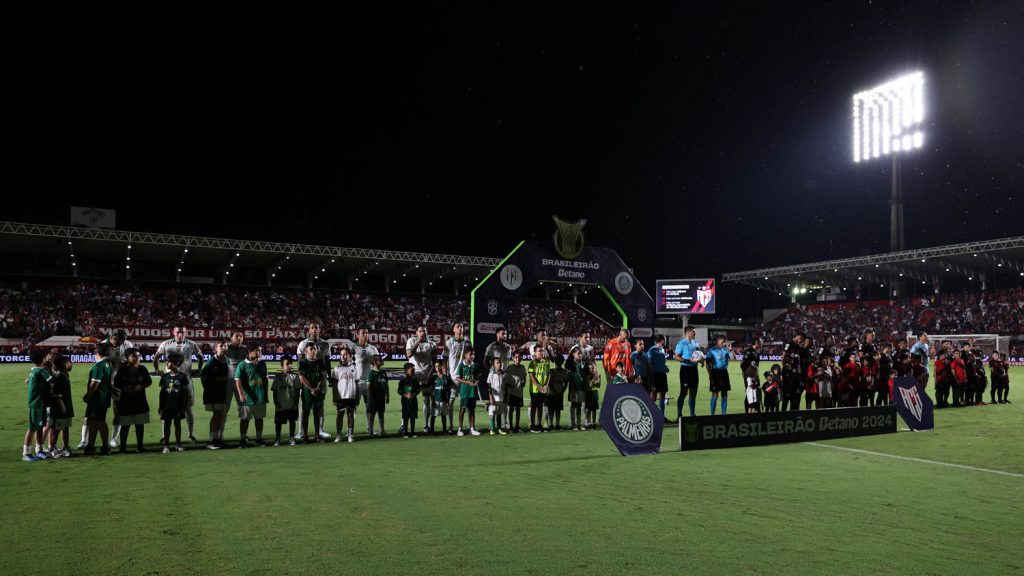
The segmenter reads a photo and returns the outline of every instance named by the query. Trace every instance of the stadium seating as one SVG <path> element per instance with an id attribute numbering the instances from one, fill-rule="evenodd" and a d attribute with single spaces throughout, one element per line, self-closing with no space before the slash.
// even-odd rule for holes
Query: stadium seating
<path id="1" fill-rule="evenodd" d="M 178 322 L 193 327 L 251 328 L 255 327 L 302 328 L 314 320 L 322 322 L 326 337 L 352 337 L 352 329 L 363 327 L 376 331 L 405 331 L 417 326 L 428 316 L 428 328 L 432 334 L 449 334 L 455 321 L 469 321 L 468 299 L 453 296 L 392 294 L 200 285 L 147 285 L 124 282 L 34 280 L 0 282 L 0 337 L 22 340 L 21 347 L 55 335 L 100 336 L 98 326 L 169 326 Z M 610 334 L 609 327 L 570 302 L 562 301 L 535 301 L 522 303 L 512 310 L 509 326 L 511 342 L 529 341 L 537 327 L 545 327 L 551 336 L 572 337 L 587 329 L 597 336 Z"/>
<path id="2" fill-rule="evenodd" d="M 886 301 L 797 305 L 765 327 L 762 339 L 768 342 L 788 340 L 794 333 L 802 331 L 820 343 L 828 333 L 841 340 L 850 335 L 861 336 L 867 328 L 874 329 L 879 340 L 894 342 L 905 338 L 907 332 L 923 331 L 934 333 L 986 333 L 1013 336 L 1024 333 L 1024 287 L 1019 286 L 1006 289 L 935 295 L 927 298 L 908 298 Z"/>

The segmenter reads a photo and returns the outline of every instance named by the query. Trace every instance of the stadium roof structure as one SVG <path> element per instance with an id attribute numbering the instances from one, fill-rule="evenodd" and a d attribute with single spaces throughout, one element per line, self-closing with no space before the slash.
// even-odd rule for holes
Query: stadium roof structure
<path id="1" fill-rule="evenodd" d="M 918 249 L 768 268 L 723 274 L 722 281 L 740 283 L 785 294 L 790 286 L 809 285 L 816 287 L 852 287 L 860 285 L 888 286 L 912 280 L 928 283 L 941 282 L 945 279 L 955 277 L 980 281 L 983 290 L 987 281 L 996 275 L 1014 275 L 1024 277 L 1024 236 Z"/>
<path id="2" fill-rule="evenodd" d="M 91 263 L 106 262 L 105 270 L 118 270 L 128 279 L 167 280 L 204 279 L 209 282 L 234 283 L 235 278 L 246 277 L 244 284 L 278 285 L 277 275 L 303 278 L 302 283 L 308 287 L 319 286 L 329 279 L 336 285 L 350 288 L 364 276 L 384 277 L 386 287 L 402 278 L 418 280 L 423 291 L 435 280 L 446 279 L 458 290 L 459 286 L 480 277 L 499 263 L 497 258 L 261 241 L 256 241 L 79 227 L 0 222 L 0 249 L 9 272 L 77 277 Z"/>

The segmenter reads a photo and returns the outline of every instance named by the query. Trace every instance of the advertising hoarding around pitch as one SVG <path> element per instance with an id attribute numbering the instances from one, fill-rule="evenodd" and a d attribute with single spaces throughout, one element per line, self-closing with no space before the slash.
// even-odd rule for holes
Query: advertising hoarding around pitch
<path id="1" fill-rule="evenodd" d="M 656 314 L 714 314 L 717 300 L 715 279 L 711 278 L 686 279 L 656 280 Z"/>

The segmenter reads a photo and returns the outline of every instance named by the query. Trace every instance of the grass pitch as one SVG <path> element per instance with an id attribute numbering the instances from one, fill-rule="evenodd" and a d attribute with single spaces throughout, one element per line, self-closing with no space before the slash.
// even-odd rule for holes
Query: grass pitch
<path id="1" fill-rule="evenodd" d="M 678 453 L 675 427 L 666 428 L 662 454 L 654 457 L 621 458 L 603 431 L 469 437 L 363 440 L 348 444 L 209 451 L 197 446 L 184 453 L 157 453 L 25 463 L 18 461 L 26 419 L 24 379 L 29 365 L 0 365 L 0 439 L 6 448 L 0 461 L 1 574 L 488 574 L 824 574 L 1014 574 L 1024 570 L 1024 395 L 1015 404 L 937 411 L 935 432 L 894 434 L 829 441 L 822 444 L 1000 471 L 1011 475 L 801 444 Z M 88 369 L 80 364 L 72 374 L 74 396 L 81 398 Z M 389 433 L 399 426 L 399 400 L 394 396 L 387 416 Z M 1011 369 L 1011 401 L 1024 380 L 1024 368 Z M 703 373 L 697 411 L 708 413 L 707 378 Z M 152 447 L 160 437 L 155 410 L 146 435 Z M 199 408 L 196 436 L 206 438 L 208 414 Z M 237 436 L 237 417 L 229 416 L 229 441 Z M 743 410 L 738 393 L 730 404 L 730 413 Z M 486 428 L 485 411 L 478 408 L 478 427 Z M 78 416 L 71 437 L 76 444 L 82 417 Z M 741 381 L 734 363 L 733 383 Z M 328 411 L 328 431 L 335 430 Z"/>

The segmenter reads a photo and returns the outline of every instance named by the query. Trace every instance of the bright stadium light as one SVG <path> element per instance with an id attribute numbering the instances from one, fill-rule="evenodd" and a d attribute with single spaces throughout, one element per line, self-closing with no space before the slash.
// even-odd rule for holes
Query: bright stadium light
<path id="1" fill-rule="evenodd" d="M 852 102 L 853 138 L 852 149 L 854 162 L 859 163 L 887 156 L 892 156 L 891 241 L 891 250 L 896 251 L 905 249 L 903 226 L 902 170 L 899 159 L 902 155 L 922 148 L 924 143 L 925 99 L 924 95 L 925 75 L 920 71 L 915 71 L 853 95 Z"/>
<path id="2" fill-rule="evenodd" d="M 856 163 L 899 152 L 903 153 L 921 148 L 924 142 L 923 123 L 925 117 L 924 98 L 925 78 L 923 72 L 918 71 L 900 77 L 870 89 L 853 95 L 853 158 Z"/>

